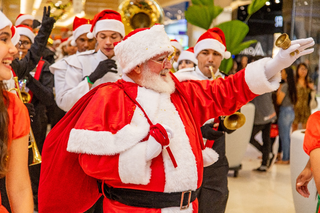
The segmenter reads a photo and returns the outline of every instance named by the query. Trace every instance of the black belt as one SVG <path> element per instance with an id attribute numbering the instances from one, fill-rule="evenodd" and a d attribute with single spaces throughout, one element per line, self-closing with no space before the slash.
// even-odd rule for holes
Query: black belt
<path id="1" fill-rule="evenodd" d="M 182 192 L 175 192 L 171 193 L 159 192 L 147 191 L 130 189 L 122 188 L 114 188 L 100 182 L 98 182 L 99 191 L 104 194 L 106 198 L 117 201 L 121 203 L 129 206 L 149 208 L 159 208 L 176 207 L 180 207 L 180 209 L 185 209 L 189 207 L 190 203 L 194 201 L 198 197 L 199 189 L 194 191 L 190 190 Z M 103 186 L 103 192 L 101 189 Z"/>

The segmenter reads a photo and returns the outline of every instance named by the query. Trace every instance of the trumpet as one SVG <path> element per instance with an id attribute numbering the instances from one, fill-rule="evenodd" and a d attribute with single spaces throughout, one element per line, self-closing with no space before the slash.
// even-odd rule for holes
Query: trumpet
<path id="1" fill-rule="evenodd" d="M 227 116 L 220 116 L 222 117 L 221 120 L 223 120 L 223 123 L 226 128 L 230 130 L 234 130 L 238 129 L 244 125 L 246 120 L 246 119 L 243 113 L 239 112 L 235 112 L 234 114 Z"/>
<path id="2" fill-rule="evenodd" d="M 32 163 L 29 166 L 40 164 L 42 161 L 42 159 L 38 148 L 36 143 L 32 129 L 30 126 L 29 139 L 30 146 L 29 144 L 28 148 L 31 148 L 33 153 L 33 159 Z M 21 93 L 18 81 L 18 77 L 14 77 L 16 88 L 12 88 L 8 91 L 12 91 L 12 90 L 16 91 L 17 94 L 20 99 L 23 103 L 26 103 L 30 101 L 30 97 L 29 93 L 25 92 L 23 94 Z"/>

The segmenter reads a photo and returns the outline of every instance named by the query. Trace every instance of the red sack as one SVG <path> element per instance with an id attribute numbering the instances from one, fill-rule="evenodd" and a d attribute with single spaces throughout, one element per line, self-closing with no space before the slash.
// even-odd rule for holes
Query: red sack
<path id="1" fill-rule="evenodd" d="M 279 135 L 278 124 L 271 124 L 270 134 L 270 138 L 274 138 L 278 136 Z"/>

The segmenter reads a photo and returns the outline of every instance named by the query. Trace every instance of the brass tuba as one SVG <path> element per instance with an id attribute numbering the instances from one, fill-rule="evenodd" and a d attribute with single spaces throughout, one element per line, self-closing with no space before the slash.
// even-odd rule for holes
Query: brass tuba
<path id="1" fill-rule="evenodd" d="M 33 160 L 30 166 L 40 164 L 42 161 L 42 159 L 36 143 L 32 129 L 30 126 L 29 140 L 30 146 L 29 144 L 28 148 L 31 148 L 33 153 Z M 15 90 L 17 94 L 20 99 L 23 103 L 26 103 L 30 101 L 30 96 L 28 92 L 21 93 L 18 81 L 18 77 L 14 77 L 16 88 L 12 88 L 8 90 L 10 91 Z"/>
<path id="2" fill-rule="evenodd" d="M 152 0 L 124 0 L 119 6 L 118 10 L 121 15 L 123 24 L 124 24 L 126 33 L 127 34 L 134 30 L 138 28 L 148 28 L 152 26 L 157 23 L 161 24 L 162 23 L 164 18 L 164 14 L 163 10 L 156 1 Z"/>

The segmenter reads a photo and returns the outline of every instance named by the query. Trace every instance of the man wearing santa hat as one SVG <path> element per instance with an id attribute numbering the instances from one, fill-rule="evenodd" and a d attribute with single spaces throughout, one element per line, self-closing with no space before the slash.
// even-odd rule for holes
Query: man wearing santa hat
<path id="1" fill-rule="evenodd" d="M 171 45 L 175 48 L 175 53 L 174 57 L 173 68 L 171 68 L 175 71 L 177 71 L 178 67 L 178 65 L 177 61 L 180 55 L 183 50 L 183 48 L 181 44 L 180 44 L 178 40 L 174 39 L 171 39 L 170 41 Z"/>
<path id="2" fill-rule="evenodd" d="M 138 29 L 128 34 L 114 49 L 124 74 L 117 82 L 100 85 L 89 92 L 75 105 L 48 135 L 43 152 L 43 159 L 39 195 L 40 203 L 39 207 L 42 212 L 59 212 L 60 208 L 66 211 L 82 212 L 89 208 L 100 196 L 99 189 L 104 196 L 104 212 L 198 212 L 197 195 L 202 182 L 203 166 L 209 166 L 217 160 L 217 154 L 212 150 L 204 147 L 200 131 L 200 125 L 210 118 L 231 114 L 258 95 L 279 88 L 280 71 L 283 67 L 290 66 L 299 56 L 311 53 L 313 49 L 304 50 L 314 45 L 313 38 L 297 40 L 286 50 L 281 50 L 274 59 L 269 58 L 255 62 L 233 76 L 215 81 L 195 80 L 179 82 L 170 71 L 173 50 L 163 25 L 156 25 L 149 29 Z M 292 57 L 289 53 L 298 49 L 300 53 Z"/>
<path id="3" fill-rule="evenodd" d="M 33 28 L 33 23 L 34 17 L 32 15 L 26 14 L 19 14 L 16 19 L 15 24 L 15 26 L 22 25 L 27 26 L 31 28 Z"/>
<path id="4" fill-rule="evenodd" d="M 125 34 L 124 26 L 121 20 L 121 16 L 118 12 L 111 10 L 103 10 L 94 17 L 90 31 L 87 36 L 90 39 L 96 38 L 98 45 L 98 51 L 88 51 L 78 54 L 74 57 L 71 57 L 66 60 L 67 66 L 64 78 L 59 77 L 61 80 L 59 84 L 55 84 L 57 88 L 56 93 L 56 100 L 57 104 L 62 110 L 67 111 L 85 94 L 93 87 L 106 82 L 114 82 L 120 78 L 121 68 L 116 64 L 117 58 L 114 53 L 114 48 L 113 43 L 116 42 L 121 41 Z M 56 72 L 53 66 L 50 71 Z"/>
<path id="5" fill-rule="evenodd" d="M 92 20 L 84 18 L 81 18 L 75 17 L 73 24 L 73 40 L 71 41 L 71 45 L 75 46 L 78 48 L 78 52 L 83 52 L 89 50 L 94 50 L 96 45 L 96 39 L 94 38 L 89 39 L 87 36 L 88 32 L 89 33 L 92 26 Z"/>

